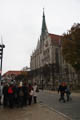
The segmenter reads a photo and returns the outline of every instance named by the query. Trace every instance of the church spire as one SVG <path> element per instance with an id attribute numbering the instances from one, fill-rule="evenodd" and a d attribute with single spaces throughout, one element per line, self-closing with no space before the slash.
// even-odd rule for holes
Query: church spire
<path id="1" fill-rule="evenodd" d="M 41 33 L 42 37 L 46 32 L 48 32 L 45 19 L 44 7 L 43 10 L 43 16 L 42 25 L 42 29 Z"/>

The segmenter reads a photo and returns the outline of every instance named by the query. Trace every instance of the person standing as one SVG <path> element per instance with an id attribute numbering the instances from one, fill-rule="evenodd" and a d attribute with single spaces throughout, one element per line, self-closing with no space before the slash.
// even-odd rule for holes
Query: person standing
<path id="1" fill-rule="evenodd" d="M 65 91 L 67 99 L 68 102 L 70 99 L 70 94 L 71 94 L 69 85 L 67 85 Z"/>
<path id="2" fill-rule="evenodd" d="M 38 87 L 36 83 L 34 83 L 33 88 L 33 95 L 34 103 L 37 103 L 37 94 L 39 91 Z"/>
<path id="3" fill-rule="evenodd" d="M 24 96 L 23 83 L 21 81 L 20 84 L 18 88 L 19 101 L 19 107 L 23 107 L 24 105 Z"/>
<path id="4" fill-rule="evenodd" d="M 8 88 L 8 92 L 9 102 L 9 107 L 12 108 L 14 107 L 14 91 L 13 86 L 13 82 L 11 82 Z"/>
<path id="5" fill-rule="evenodd" d="M 25 106 L 27 106 L 28 98 L 28 87 L 26 81 L 23 85 L 24 99 L 23 97 L 24 105 Z"/>
<path id="6" fill-rule="evenodd" d="M 2 103 L 1 99 L 2 101 L 2 97 L 3 93 L 2 95 L 3 87 L 3 83 L 1 81 L 0 90 L 0 106 Z"/>
<path id="7" fill-rule="evenodd" d="M 8 87 L 8 83 L 5 82 L 3 86 L 3 106 L 4 108 L 8 106 L 9 102 L 8 89 L 9 85 Z"/>
<path id="8" fill-rule="evenodd" d="M 33 93 L 33 88 L 31 84 L 29 84 L 28 90 L 29 94 L 28 92 L 29 96 L 28 94 L 29 105 L 31 105 L 32 101 Z"/>

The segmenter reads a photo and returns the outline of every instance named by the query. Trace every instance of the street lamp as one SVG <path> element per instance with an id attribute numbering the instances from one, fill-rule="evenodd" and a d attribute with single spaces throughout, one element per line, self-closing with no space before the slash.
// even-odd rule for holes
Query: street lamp
<path id="1" fill-rule="evenodd" d="M 0 44 L 0 81 L 1 83 L 1 78 L 2 70 L 2 66 L 3 54 L 3 50 L 5 47 L 5 45 L 4 44 Z"/>

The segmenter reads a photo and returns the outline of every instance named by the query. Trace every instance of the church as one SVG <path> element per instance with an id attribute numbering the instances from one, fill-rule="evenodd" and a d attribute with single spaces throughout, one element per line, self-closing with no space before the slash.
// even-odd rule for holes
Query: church
<path id="1" fill-rule="evenodd" d="M 41 88 L 48 89 L 53 89 L 53 90 L 57 89 L 58 85 L 63 81 L 64 81 L 68 84 L 74 86 L 77 84 L 77 77 L 74 70 L 73 69 L 69 64 L 67 64 L 63 58 L 62 54 L 62 50 L 61 41 L 62 35 L 58 35 L 50 33 L 48 31 L 46 23 L 45 14 L 43 9 L 42 24 L 42 26 L 40 38 L 37 43 L 36 49 L 34 51 L 31 56 L 30 62 L 30 66 L 32 74 L 32 79 L 33 83 L 35 80 Z"/>

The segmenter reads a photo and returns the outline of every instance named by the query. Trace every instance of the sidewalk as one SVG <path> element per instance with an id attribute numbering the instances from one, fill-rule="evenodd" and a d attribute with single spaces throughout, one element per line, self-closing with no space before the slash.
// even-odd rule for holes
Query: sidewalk
<path id="1" fill-rule="evenodd" d="M 6 108 L 7 109 L 0 108 L 0 120 L 70 120 L 70 119 L 66 117 L 66 116 L 59 113 L 54 110 L 53 110 L 48 107 L 44 105 L 38 104 L 31 104 L 33 105 L 22 108 L 16 108 L 12 109 Z"/>

